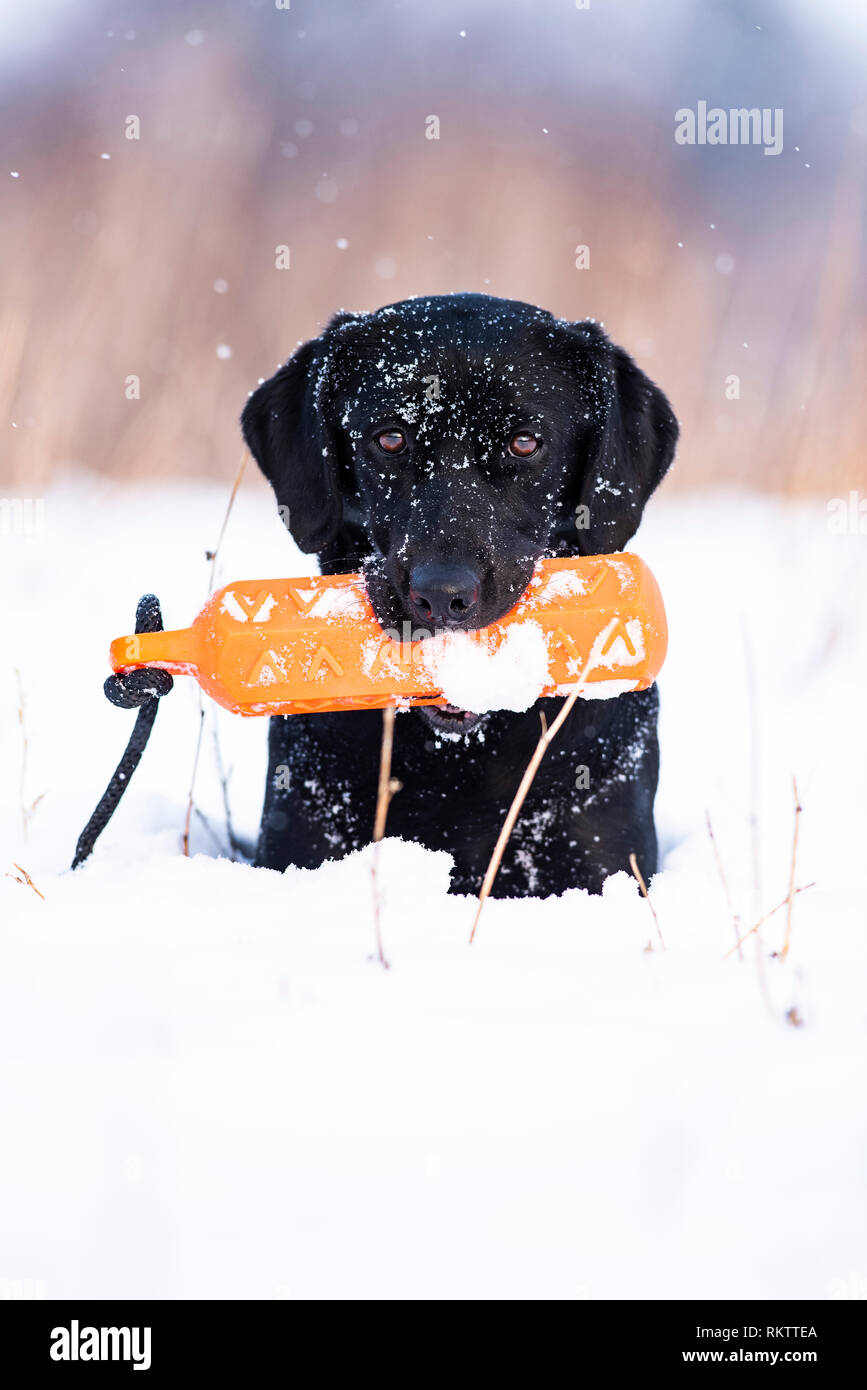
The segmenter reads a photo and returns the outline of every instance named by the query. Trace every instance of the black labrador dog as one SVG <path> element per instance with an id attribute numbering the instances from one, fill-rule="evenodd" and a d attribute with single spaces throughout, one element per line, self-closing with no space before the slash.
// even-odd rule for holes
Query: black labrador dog
<path id="1" fill-rule="evenodd" d="M 533 306 L 477 293 L 412 299 L 366 314 L 338 313 L 320 337 L 303 345 L 276 374 L 251 394 L 241 417 L 245 440 L 276 494 L 281 514 L 302 551 L 317 553 L 323 573 L 363 570 L 377 618 L 386 629 L 472 629 L 488 625 L 511 609 L 527 586 L 539 557 L 618 552 L 636 532 L 645 503 L 671 464 L 679 428 L 666 397 L 594 321 L 564 322 Z M 505 853 L 493 892 L 506 896 L 546 896 L 577 886 L 599 893 L 607 875 L 626 868 L 632 851 L 647 879 L 658 861 L 652 808 L 658 779 L 657 692 L 654 687 L 606 700 L 580 700 L 542 764 Z M 561 701 L 542 698 L 526 714 L 420 707 L 397 716 L 392 774 L 403 784 L 388 810 L 388 833 L 451 853 L 453 892 L 477 894 L 499 830 L 540 734 L 540 711 L 551 721 Z M 269 868 L 314 867 L 371 841 L 383 724 L 380 710 L 272 718 L 268 778 L 256 862 Z"/>

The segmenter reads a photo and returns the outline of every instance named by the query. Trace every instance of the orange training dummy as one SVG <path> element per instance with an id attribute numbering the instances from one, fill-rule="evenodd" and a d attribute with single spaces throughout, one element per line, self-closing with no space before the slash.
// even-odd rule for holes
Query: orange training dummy
<path id="1" fill-rule="evenodd" d="M 473 631 L 444 633 L 413 642 L 413 628 L 405 622 L 403 632 L 382 629 L 377 622 L 360 575 L 232 582 L 213 594 L 190 628 L 120 637 L 111 644 L 110 659 L 116 673 L 149 666 L 194 676 L 209 695 L 226 709 L 245 715 L 274 715 L 446 703 L 450 669 L 488 661 L 494 687 L 484 695 L 484 708 L 498 708 L 497 681 L 510 670 L 502 659 L 513 649 L 537 695 L 566 693 L 579 683 L 591 699 L 651 686 L 664 662 L 668 629 L 660 591 L 648 567 L 633 553 L 611 555 L 541 561 L 525 593 L 510 612 L 490 627 Z"/>

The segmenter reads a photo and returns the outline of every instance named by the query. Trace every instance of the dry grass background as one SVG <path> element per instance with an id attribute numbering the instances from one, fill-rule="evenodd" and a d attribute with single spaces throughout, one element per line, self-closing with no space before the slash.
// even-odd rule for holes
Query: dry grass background
<path id="1" fill-rule="evenodd" d="M 95 0 L 59 17 L 39 52 L 7 68 L 2 102 L 4 160 L 0 190 L 0 416 L 4 438 L 0 475 L 6 487 L 32 496 L 69 465 L 125 477 L 234 474 L 239 452 L 238 415 L 247 391 L 338 307 L 369 308 L 412 294 L 474 289 L 537 302 L 565 317 L 599 317 L 669 394 L 684 427 L 676 487 L 735 480 L 766 488 L 827 493 L 865 485 L 867 330 L 864 314 L 865 109 L 843 44 L 816 52 L 785 6 L 757 58 L 750 3 L 734 16 L 680 3 L 579 13 L 556 0 L 513 6 L 294 0 L 289 13 L 264 4 L 104 4 Z M 673 141 L 674 110 L 704 97 L 721 105 L 785 106 L 787 144 L 775 159 L 754 148 L 684 149 Z M 425 116 L 440 116 L 441 140 L 424 139 Z M 275 247 L 291 246 L 291 270 L 275 269 Z M 576 245 L 590 246 L 590 270 L 575 269 Z M 140 117 L 141 139 L 124 138 L 129 114 Z M 124 396 L 130 374 L 141 379 L 141 399 Z M 726 399 L 725 381 L 740 376 L 740 400 Z"/>

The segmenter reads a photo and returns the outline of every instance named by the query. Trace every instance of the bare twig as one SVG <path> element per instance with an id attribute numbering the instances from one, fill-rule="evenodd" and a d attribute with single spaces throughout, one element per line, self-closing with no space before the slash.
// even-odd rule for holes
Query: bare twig
<path id="1" fill-rule="evenodd" d="M 16 666 L 15 671 L 18 693 L 18 721 L 21 733 L 21 757 L 19 777 L 19 801 L 21 814 L 23 837 L 26 842 L 28 834 L 28 817 L 25 805 L 25 788 L 27 764 L 28 744 L 24 713 L 24 700 L 23 685 L 20 671 Z"/>
<path id="2" fill-rule="evenodd" d="M 723 959 L 727 959 L 736 949 L 741 946 L 753 935 L 758 932 L 761 926 L 790 902 L 791 897 L 808 890 L 816 885 L 814 880 L 809 883 L 792 889 L 788 895 L 772 909 L 766 913 L 745 933 L 740 937 L 738 942 L 725 953 Z"/>
<path id="3" fill-rule="evenodd" d="M 203 811 L 197 805 L 194 809 L 194 813 L 196 817 L 201 823 L 213 842 L 217 849 L 218 854 L 222 856 L 226 852 L 225 848 L 218 835 Z"/>
<path id="4" fill-rule="evenodd" d="M 726 900 L 728 909 L 733 921 L 736 941 L 739 957 L 743 959 L 740 941 L 740 916 L 734 909 L 727 879 L 715 836 L 713 830 L 709 812 L 706 809 L 705 816 L 708 833 L 713 849 L 719 875 Z"/>
<path id="5" fill-rule="evenodd" d="M 741 618 L 745 668 L 746 672 L 749 719 L 750 759 L 750 816 L 753 904 L 753 913 L 760 916 L 763 908 L 760 836 L 759 722 L 755 667 L 752 642 L 746 616 L 742 614 Z"/>
<path id="6" fill-rule="evenodd" d="M 225 772 L 222 758 L 217 726 L 215 722 L 213 730 L 213 738 L 215 758 L 222 793 L 227 837 L 230 849 L 230 856 L 233 862 L 237 861 L 241 852 L 241 847 L 234 830 L 228 792 L 229 775 Z"/>
<path id="7" fill-rule="evenodd" d="M 246 447 L 242 453 L 216 544 L 213 550 L 204 552 L 210 563 L 208 586 L 208 598 L 213 591 L 219 553 L 235 501 L 247 464 L 249 453 Z M 189 858 L 190 832 L 193 809 L 195 785 L 201 749 L 204 723 L 204 710 L 203 693 L 199 687 L 198 695 L 199 725 L 188 796 L 183 835 L 183 855 Z"/>
<path id="8" fill-rule="evenodd" d="M 194 808 L 194 791 L 203 735 L 205 713 L 201 691 L 198 700 L 199 726 L 190 781 L 182 840 L 183 855 L 189 858 L 190 850 L 190 838 L 191 824 Z"/>
<path id="9" fill-rule="evenodd" d="M 12 874 L 7 872 L 5 876 L 11 878 L 16 882 L 24 886 L 29 886 L 44 902 L 45 896 L 38 888 L 33 881 L 29 873 L 18 864 L 13 862 L 13 866 L 21 876 L 20 879 L 16 874 Z"/>
<path id="10" fill-rule="evenodd" d="M 218 557 L 238 491 L 244 475 L 249 457 L 249 451 L 245 448 L 242 453 L 216 544 L 213 551 L 206 552 L 206 557 L 211 563 L 208 587 L 208 598 L 213 591 Z"/>
<path id="11" fill-rule="evenodd" d="M 373 836 L 374 842 L 379 842 L 384 837 L 387 815 L 392 796 L 401 789 L 401 784 L 391 777 L 394 729 L 396 710 L 392 705 L 383 709 L 383 721 L 377 802 Z"/>
<path id="12" fill-rule="evenodd" d="M 402 784 L 391 776 L 395 716 L 396 712 L 392 705 L 383 709 L 382 735 L 377 800 L 373 834 L 373 852 L 371 869 L 372 879 L 375 929 L 378 957 L 384 969 L 390 968 L 384 952 L 381 927 L 381 898 L 379 876 L 381 842 L 384 837 L 389 806 L 393 795 L 400 790 Z"/>
<path id="13" fill-rule="evenodd" d="M 21 757 L 19 773 L 19 798 L 23 837 L 26 842 L 28 838 L 29 825 L 34 813 L 44 796 L 44 792 L 39 794 L 29 805 L 26 804 L 25 793 L 29 744 L 25 719 L 25 702 L 22 679 L 20 670 L 16 666 L 15 671 L 18 693 L 18 705 L 17 712 L 21 735 Z"/>
<path id="14" fill-rule="evenodd" d="M 578 676 L 573 690 L 564 700 L 556 718 L 549 728 L 543 712 L 541 716 L 542 732 L 537 745 L 512 801 L 486 871 L 480 892 L 477 908 L 469 940 L 473 943 L 483 909 L 496 877 L 507 844 L 522 806 L 545 754 L 583 691 L 583 685 L 591 667 L 592 653 Z"/>
<path id="15" fill-rule="evenodd" d="M 639 867 L 635 853 L 631 852 L 629 856 L 630 867 L 639 885 L 642 896 L 647 902 L 651 912 L 661 947 L 664 952 L 666 950 L 657 914 L 653 904 L 649 897 L 647 886 Z"/>
<path id="16" fill-rule="evenodd" d="M 770 1018 L 776 1019 L 777 1013 L 768 984 L 766 965 L 762 939 L 757 929 L 752 938 L 754 943 L 756 971 L 760 994 Z"/>
<path id="17" fill-rule="evenodd" d="M 802 813 L 796 777 L 792 778 L 795 808 L 793 838 L 790 871 L 789 893 L 787 899 L 788 907 L 783 948 L 780 954 L 783 960 L 787 957 L 791 941 L 793 899 L 795 890 L 794 885 L 795 881 L 800 819 Z"/>

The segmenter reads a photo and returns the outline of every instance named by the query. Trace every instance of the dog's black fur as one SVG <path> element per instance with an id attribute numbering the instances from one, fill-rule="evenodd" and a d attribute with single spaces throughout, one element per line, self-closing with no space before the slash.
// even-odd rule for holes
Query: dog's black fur
<path id="1" fill-rule="evenodd" d="M 318 555 L 324 573 L 364 569 L 372 603 L 382 626 L 479 628 L 513 608 L 542 556 L 606 553 L 623 549 L 637 529 L 645 503 L 672 461 L 679 427 L 664 395 L 594 321 L 567 323 L 524 303 L 468 293 L 410 300 L 363 315 L 339 313 L 319 338 L 307 343 L 250 397 L 242 416 L 243 435 L 273 489 L 297 545 Z M 508 845 L 493 892 L 506 896 L 549 895 L 577 885 L 598 892 L 608 874 L 627 868 L 633 851 L 646 878 L 657 868 L 653 807 L 658 771 L 656 687 L 607 700 L 579 701 L 542 764 Z M 509 805 L 539 737 L 541 710 L 551 722 L 561 702 L 550 698 L 525 713 L 467 714 L 419 708 L 397 716 L 392 774 L 403 784 L 389 809 L 388 832 L 453 855 L 452 891 L 476 893 Z M 368 843 L 374 821 L 382 723 L 379 710 L 272 718 L 269 770 L 257 855 L 259 865 L 313 867 Z M 539 446 L 530 458 L 513 458 L 508 442 L 522 432 L 537 436 Z M 398 430 L 405 441 L 402 453 L 388 455 L 377 441 Z M 575 789 L 580 767 L 589 768 L 589 787 Z"/>

